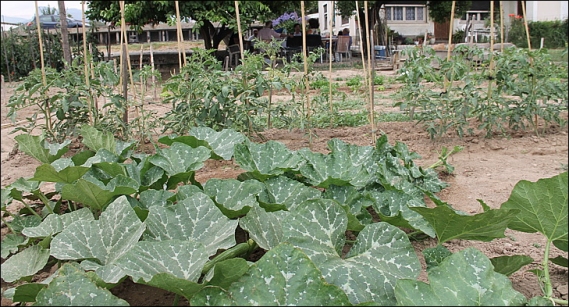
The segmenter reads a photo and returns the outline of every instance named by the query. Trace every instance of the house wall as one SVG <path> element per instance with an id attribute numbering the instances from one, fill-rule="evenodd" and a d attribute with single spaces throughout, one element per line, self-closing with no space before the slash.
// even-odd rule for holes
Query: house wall
<path id="1" fill-rule="evenodd" d="M 530 21 L 543 21 L 562 20 L 568 17 L 568 1 L 527 1 L 526 9 L 527 19 Z"/>

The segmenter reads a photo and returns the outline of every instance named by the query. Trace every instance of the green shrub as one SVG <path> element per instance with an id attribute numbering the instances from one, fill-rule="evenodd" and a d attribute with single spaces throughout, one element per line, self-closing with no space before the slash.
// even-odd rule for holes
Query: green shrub
<path id="1" fill-rule="evenodd" d="M 544 48 L 564 48 L 566 43 L 568 42 L 568 20 L 566 19 L 563 21 L 558 20 L 552 21 L 529 21 L 528 26 L 532 48 L 539 48 L 542 36 L 544 39 Z M 527 38 L 523 18 L 519 16 L 510 15 L 511 22 L 508 34 L 508 41 L 514 44 L 518 47 L 527 48 Z"/>

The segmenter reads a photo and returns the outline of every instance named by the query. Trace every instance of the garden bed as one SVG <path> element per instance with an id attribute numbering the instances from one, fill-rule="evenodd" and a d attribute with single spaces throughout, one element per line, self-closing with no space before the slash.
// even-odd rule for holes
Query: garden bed
<path id="1" fill-rule="evenodd" d="M 449 132 L 434 143 L 424 128 L 410 121 L 398 122 L 380 122 L 376 128 L 379 133 L 385 133 L 393 145 L 397 141 L 406 143 L 410 151 L 416 152 L 422 157 L 416 163 L 426 167 L 436 162 L 443 146 L 450 148 L 457 145 L 464 147 L 462 151 L 451 156 L 447 161 L 455 167 L 454 173 L 440 176 L 451 185 L 437 194 L 440 199 L 451 204 L 456 209 L 472 214 L 483 213 L 482 208 L 476 199 L 482 199 L 490 208 L 497 209 L 507 200 L 515 184 L 521 180 L 536 181 L 541 178 L 548 178 L 567 170 L 568 150 L 568 129 L 552 125 L 539 127 L 540 137 L 531 132 L 514 133 L 510 138 L 497 136 L 487 140 L 482 132 L 461 139 Z M 461 240 L 452 240 L 443 244 L 451 251 L 456 252 L 470 246 L 476 247 L 489 257 L 523 254 L 533 257 L 534 262 L 509 276 L 514 288 L 529 298 L 542 295 L 536 276 L 526 271 L 537 267 L 543 257 L 545 239 L 542 235 L 525 233 L 507 229 L 505 238 L 484 242 Z M 14 134 L 8 134 L 14 128 L 5 126 L 10 121 L 5 117 L 7 99 L 13 92 L 14 84 L 7 84 L 7 90 L 3 88 L 2 111 L 2 131 L 1 154 L 2 168 L 1 183 L 4 187 L 20 177 L 31 177 L 40 163 L 21 152 L 15 151 Z M 113 294 L 124 299 L 132 305 L 171 305 L 174 300 L 174 293 L 127 281 L 112 290 Z M 311 147 L 312 151 L 328 153 L 327 141 L 336 138 L 355 145 L 371 145 L 371 128 L 367 125 L 359 127 L 345 127 L 321 129 L 314 129 L 315 136 Z M 235 178 L 243 171 L 232 161 L 208 161 L 205 166 L 196 172 L 196 180 L 203 184 L 211 178 Z M 296 129 L 269 129 L 259 133 L 267 140 L 277 140 L 293 151 L 311 145 L 303 130 Z M 566 268 L 552 264 L 550 268 L 554 297 L 567 299 L 567 286 L 568 272 Z M 425 263 L 421 251 L 437 244 L 436 239 L 427 239 L 412 242 L 423 268 L 419 280 L 426 281 Z M 332 78 L 348 79 L 356 75 L 361 75 L 361 70 L 342 70 L 333 72 Z M 143 107 L 163 115 L 168 110 L 169 104 L 151 103 Z M 387 98 L 376 105 L 376 112 L 395 112 Z M 396 86 L 382 90 L 384 97 L 394 96 Z M 566 258 L 566 254 L 553 247 L 550 258 L 562 255 Z M 31 113 L 19 113 L 18 117 L 21 121 Z M 351 87 L 339 87 L 343 91 L 350 95 Z M 13 285 L 2 282 L 2 291 Z M 38 273 L 37 279 L 45 278 L 48 273 Z M 2 306 L 12 302 L 2 297 Z M 377 72 L 391 77 L 394 72 Z M 2 227 L 2 239 L 7 232 L 7 227 Z M 250 260 L 256 260 L 260 255 L 253 254 Z M 152 146 L 145 146 L 145 151 L 152 151 Z M 189 305 L 183 298 L 179 305 Z M 262 142 L 260 138 L 252 137 L 255 142 Z M 567 119 L 567 111 L 561 116 Z"/>

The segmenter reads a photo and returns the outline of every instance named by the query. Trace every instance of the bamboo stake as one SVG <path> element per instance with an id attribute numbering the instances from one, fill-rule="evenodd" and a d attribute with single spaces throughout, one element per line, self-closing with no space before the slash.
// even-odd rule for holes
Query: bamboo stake
<path id="1" fill-rule="evenodd" d="M 182 62 L 182 49 L 181 42 L 183 39 L 183 35 L 181 32 L 181 22 L 179 8 L 179 1 L 175 1 L 176 14 L 177 26 L 177 43 L 178 47 L 179 65 L 180 71 L 185 63 L 185 55 L 184 58 L 184 62 Z"/>
<path id="2" fill-rule="evenodd" d="M 503 54 L 504 50 L 504 24 L 503 17 L 504 13 L 503 6 L 503 1 L 500 1 L 500 29 L 501 47 L 501 51 Z"/>
<path id="3" fill-rule="evenodd" d="M 494 1 L 490 1 L 490 40 L 489 67 L 489 75 L 493 77 L 494 71 L 493 51 L 494 43 Z M 488 83 L 488 92 L 487 96 L 489 101 L 491 100 L 492 96 L 492 79 L 490 79 Z"/>
<path id="4" fill-rule="evenodd" d="M 92 97 L 90 89 L 90 74 L 89 72 L 90 66 L 88 63 L 88 52 L 86 40 L 86 32 L 83 26 L 82 32 L 83 40 L 83 54 L 84 64 L 85 84 L 89 90 L 88 105 L 89 112 L 88 113 L 90 126 L 94 124 L 93 116 L 93 104 Z M 83 25 L 85 25 L 85 1 L 82 1 L 82 19 Z"/>
<path id="5" fill-rule="evenodd" d="M 235 6 L 237 22 L 239 38 L 240 49 L 240 53 L 242 62 L 244 61 L 244 48 L 242 31 L 240 19 L 239 6 L 238 1 L 236 0 L 234 2 Z"/>
<path id="6" fill-rule="evenodd" d="M 303 90 L 305 94 L 306 98 L 306 109 L 307 111 L 306 116 L 308 124 L 309 144 L 309 149 L 312 149 L 312 137 L 310 121 L 311 112 L 310 108 L 311 108 L 308 90 L 307 89 L 308 63 L 307 55 L 306 36 L 306 30 L 305 9 L 305 5 L 303 0 L 301 0 L 301 15 L 302 27 L 304 30 L 302 33 L 303 41 L 302 45 L 304 64 L 304 74 L 303 78 L 304 82 Z"/>
<path id="7" fill-rule="evenodd" d="M 47 87 L 47 83 L 45 69 L 43 50 L 42 33 L 39 15 L 38 1 L 34 1 L 35 3 L 36 19 L 36 23 L 38 34 L 40 53 L 40 57 L 42 77 L 42 82 L 45 88 Z M 46 123 L 46 129 L 51 132 L 51 114 L 49 102 L 47 98 L 45 101 L 46 117 L 45 115 Z"/>
<path id="8" fill-rule="evenodd" d="M 526 12 L 525 1 L 521 1 L 523 16 L 524 24 L 526 32 L 527 41 L 528 45 L 528 50 L 531 51 L 531 44 L 529 30 L 527 22 Z"/>
<path id="9" fill-rule="evenodd" d="M 373 35 L 373 31 L 370 31 L 369 26 L 368 7 L 368 3 L 366 0 L 364 3 L 364 7 L 366 30 L 366 36 L 368 63 L 367 74 L 364 67 L 364 73 L 368 76 L 367 80 L 369 89 L 369 107 L 370 113 L 369 117 L 371 128 L 372 144 L 375 144 L 376 137 L 375 135 L 376 131 L 375 130 L 374 116 L 373 93 L 373 83 L 372 76 L 371 55 L 370 36 Z"/>
<path id="10" fill-rule="evenodd" d="M 123 117 L 123 121 L 125 125 L 128 123 L 128 111 L 129 111 L 127 95 L 128 94 L 127 77 L 127 73 L 126 71 L 128 68 L 126 61 L 127 61 L 127 53 L 128 55 L 125 33 L 126 33 L 125 28 L 126 27 L 124 13 L 125 9 L 125 5 L 124 1 L 120 1 L 121 19 L 121 40 L 122 50 L 120 58 L 120 62 L 121 66 L 120 70 L 121 72 L 120 76 L 122 87 L 122 93 L 125 100 L 124 110 Z"/>
<path id="11" fill-rule="evenodd" d="M 362 35 L 363 37 L 362 23 L 359 17 L 359 13 L 356 13 L 357 22 L 360 26 L 359 27 L 359 32 L 360 52 L 362 60 L 362 64 L 364 73 L 364 82 L 368 83 L 367 79 L 366 68 L 366 63 L 364 55 L 364 51 L 362 48 L 363 44 L 363 40 Z M 359 12 L 359 8 L 358 1 L 354 1 L 356 2 L 356 12 Z M 369 104 L 369 100 L 366 99 L 370 98 L 366 94 L 365 98 L 367 103 Z"/>
<path id="12" fill-rule="evenodd" d="M 452 1 L 451 9 L 450 24 L 449 36 L 447 50 L 447 61 L 450 61 L 451 50 L 452 40 L 453 29 L 455 8 L 455 1 Z M 449 81 L 446 77 L 446 75 L 445 74 L 444 83 L 444 87 L 443 91 L 446 92 Z"/>
<path id="13" fill-rule="evenodd" d="M 333 19 L 334 21 L 336 14 L 335 16 L 334 2 L 330 2 L 332 3 L 329 8 L 328 16 L 330 16 L 329 25 L 330 32 L 329 37 L 329 93 L 329 111 L 331 115 L 333 113 L 332 92 L 332 59 L 333 55 L 332 48 L 333 44 L 332 37 L 334 32 L 333 29 Z M 333 122 L 333 116 L 330 116 L 330 124 L 332 128 Z"/>
<path id="14" fill-rule="evenodd" d="M 153 46 L 151 42 L 150 47 L 150 58 L 152 70 L 152 80 L 154 96 L 154 101 L 158 100 L 157 99 L 157 92 L 155 82 L 156 81 L 155 78 L 154 74 L 155 70 L 154 60 L 153 53 Z"/>

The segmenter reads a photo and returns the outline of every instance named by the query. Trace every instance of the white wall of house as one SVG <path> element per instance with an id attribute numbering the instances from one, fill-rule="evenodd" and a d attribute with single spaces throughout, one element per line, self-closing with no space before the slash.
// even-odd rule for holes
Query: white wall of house
<path id="1" fill-rule="evenodd" d="M 528 21 L 543 21 L 562 20 L 568 17 L 568 1 L 527 1 L 526 13 Z"/>
<path id="2" fill-rule="evenodd" d="M 380 12 L 382 20 L 387 14 L 387 24 L 390 29 L 404 36 L 408 36 L 412 37 L 424 35 L 425 32 L 430 33 L 434 33 L 434 22 L 429 18 L 427 7 L 423 5 L 411 4 L 407 5 L 401 4 L 395 4 L 391 5 L 387 4 L 384 9 Z M 568 5 L 569 1 L 526 1 L 526 13 L 528 21 L 565 20 L 568 16 Z M 357 38 L 358 29 L 355 16 L 342 20 L 341 16 L 336 15 L 334 21 L 334 25 L 331 32 L 335 35 L 340 30 L 344 28 L 349 28 L 351 35 Z M 332 7 L 335 1 L 318 1 L 318 17 L 320 21 L 320 29 L 323 34 L 329 33 L 329 25 L 325 23 L 328 13 L 328 8 Z M 503 14 L 504 21 L 506 28 L 510 22 L 509 14 L 522 15 L 522 12 L 518 12 L 518 1 L 501 1 L 504 9 Z M 485 28 L 484 18 L 489 16 L 490 11 L 469 11 L 468 13 L 472 18 L 473 30 Z M 467 21 L 460 18 L 454 20 L 453 31 L 464 29 Z M 498 19 L 494 21 L 498 25 L 501 20 Z M 355 46 L 359 43 L 356 38 L 354 42 Z M 499 10 L 498 5 L 494 9 Z"/>

